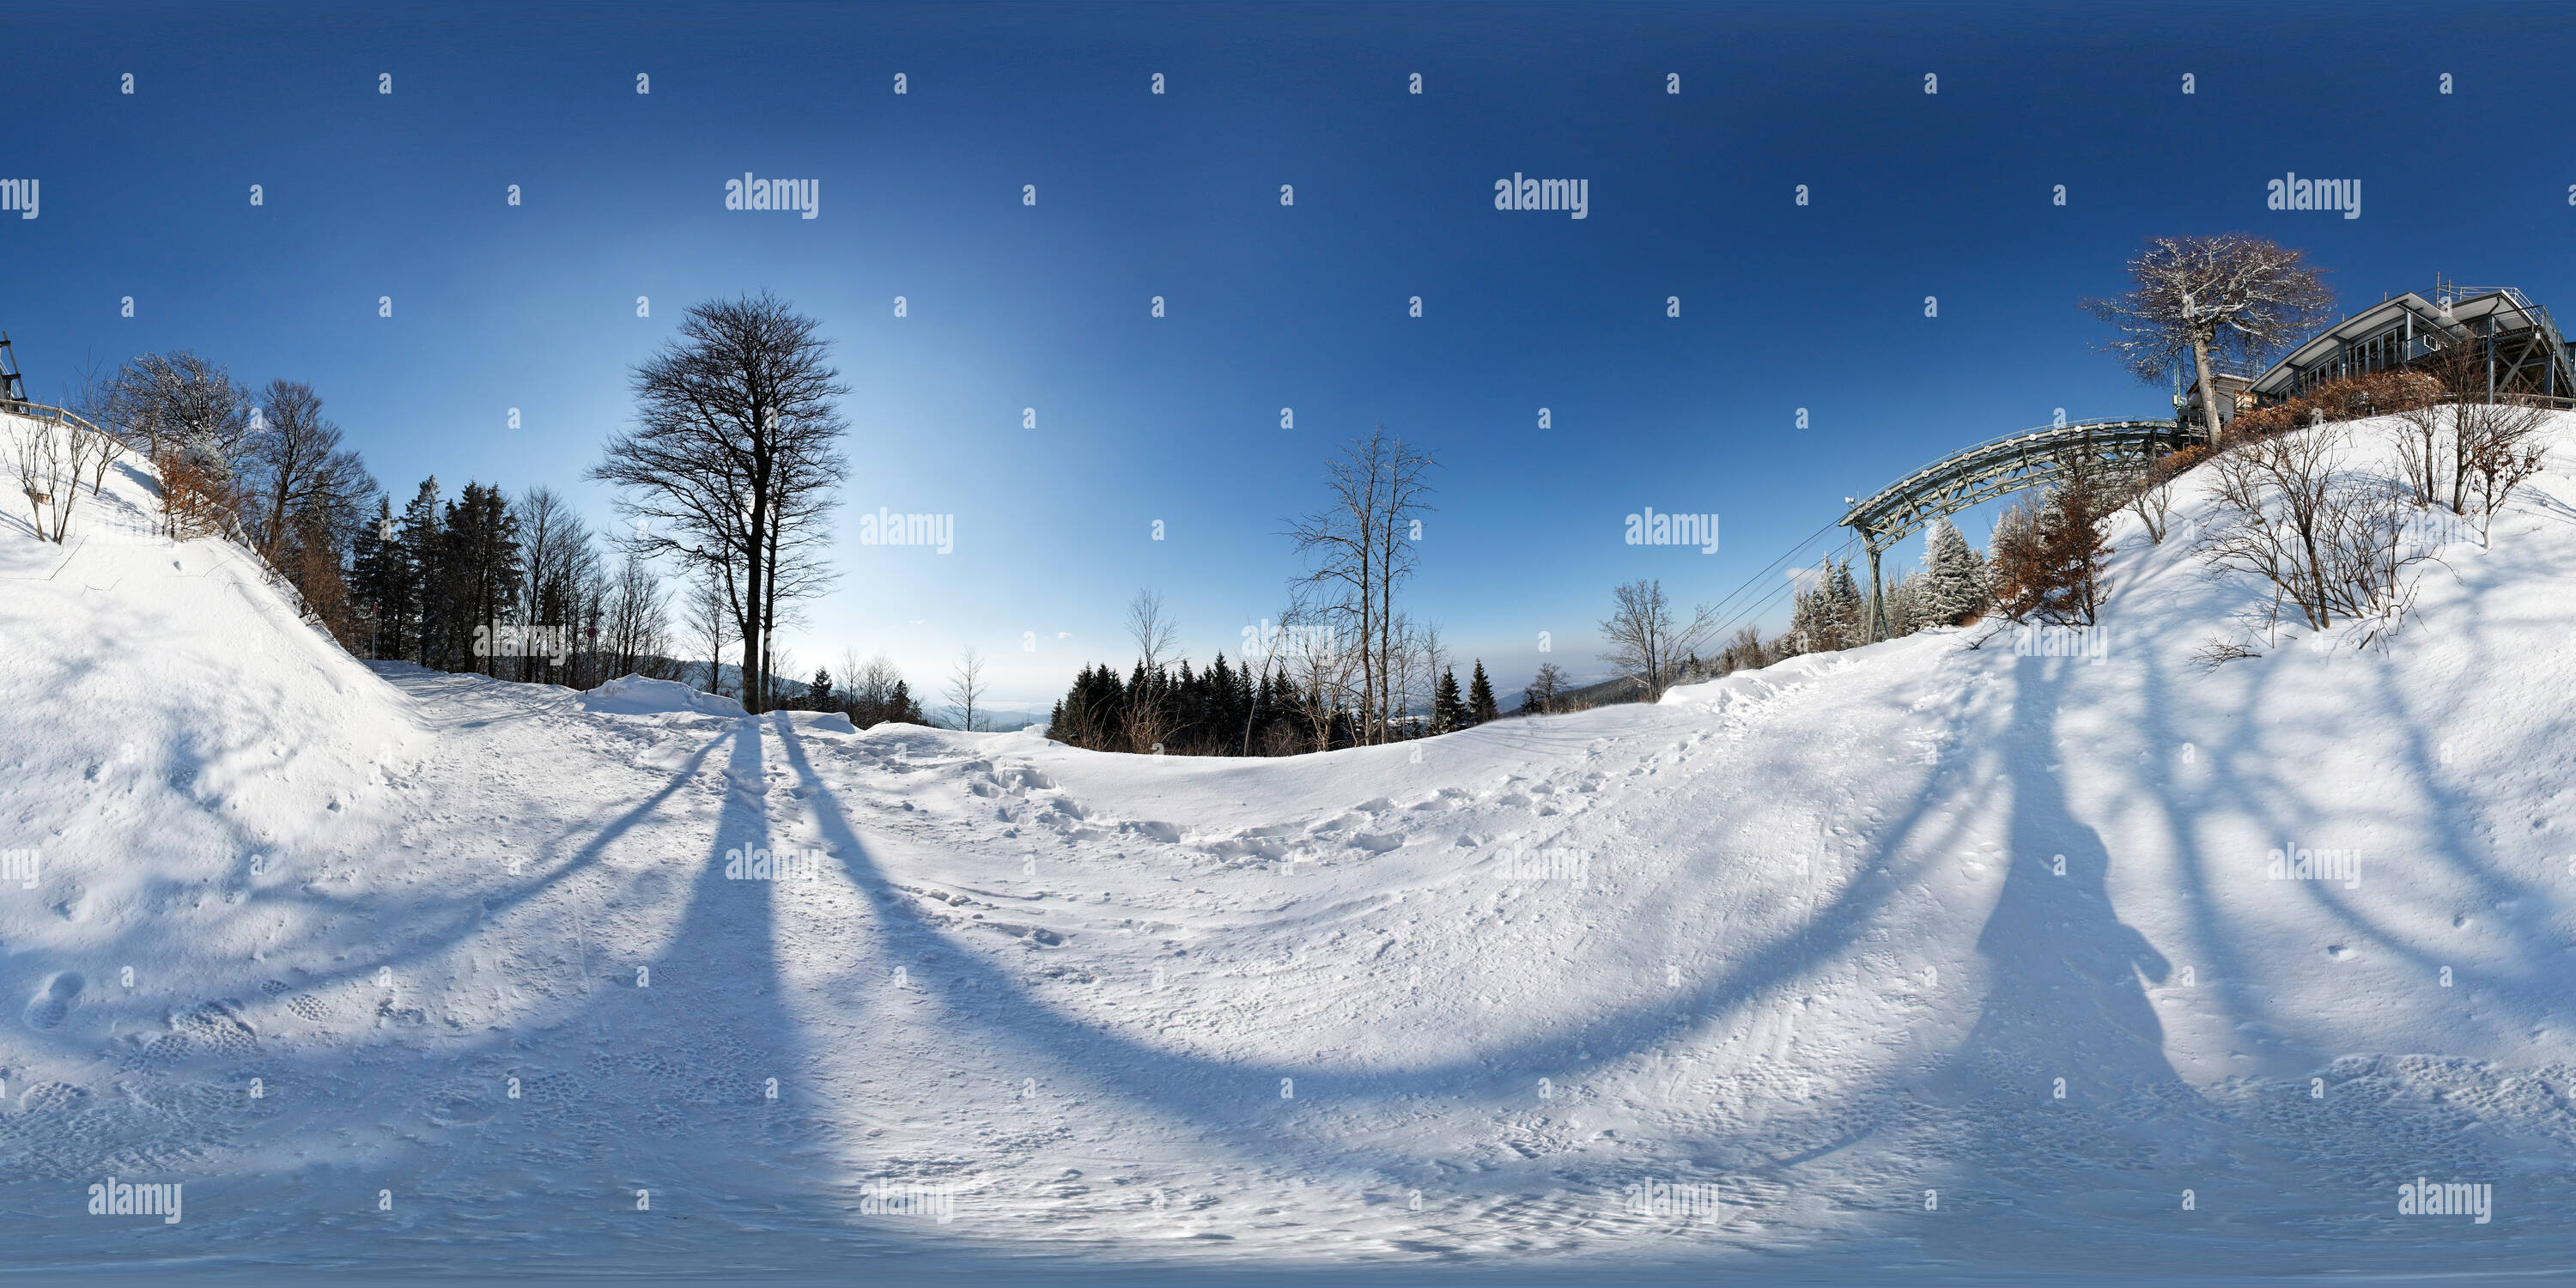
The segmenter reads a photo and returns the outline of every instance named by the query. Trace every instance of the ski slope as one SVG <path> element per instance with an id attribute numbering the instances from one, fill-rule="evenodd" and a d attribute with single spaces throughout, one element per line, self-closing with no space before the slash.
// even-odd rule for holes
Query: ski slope
<path id="1" fill-rule="evenodd" d="M 1146 758 L 790 712 L 755 718 L 651 681 L 583 693 L 354 661 L 307 627 L 229 544 L 150 539 L 148 479 L 124 469 L 58 548 L 0 520 L 0 847 L 38 852 L 34 883 L 0 882 L 0 1207 L 12 1236 L 0 1272 L 347 1267 L 441 1275 L 1071 1273 L 1657 1281 L 1725 1274 L 1879 1282 L 2537 1273 L 2574 1265 L 2575 973 L 2576 417 L 2560 417 L 2555 470 L 2422 580 L 2413 621 L 2382 651 L 2289 631 L 2263 655 L 2204 673 L 2191 658 L 2259 595 L 2119 520 L 2108 625 L 2079 658 L 2022 656 L 1992 627 L 1939 631 L 1675 690 L 1663 703 L 1499 723 L 1422 743 L 1278 760 Z M 184 1219 L 87 1214 L 90 1184 L 183 1182 Z M 2417 1179 L 2491 1186 L 2490 1216 L 2400 1215 L 2398 1186 Z M 2272 850 L 2325 852 L 2337 880 L 2269 877 Z M 2205 510 L 2187 478 L 2176 529 Z"/>

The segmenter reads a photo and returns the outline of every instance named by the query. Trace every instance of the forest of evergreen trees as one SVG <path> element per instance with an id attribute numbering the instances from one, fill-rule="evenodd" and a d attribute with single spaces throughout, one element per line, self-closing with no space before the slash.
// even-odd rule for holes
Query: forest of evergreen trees
<path id="1" fill-rule="evenodd" d="M 1124 678 L 1107 664 L 1086 666 L 1050 713 L 1050 738 L 1089 749 L 1154 754 L 1282 756 L 1360 744 L 1360 727 L 1349 707 L 1328 702 L 1291 682 L 1285 669 L 1271 667 L 1256 677 L 1252 667 L 1232 665 L 1222 652 L 1205 668 L 1196 670 L 1186 658 L 1173 667 L 1135 663 Z M 1429 712 L 1396 724 L 1402 737 L 1418 737 L 1456 731 L 1498 718 L 1494 695 L 1481 661 L 1474 662 L 1469 685 L 1462 692 L 1453 666 L 1443 668 Z"/>

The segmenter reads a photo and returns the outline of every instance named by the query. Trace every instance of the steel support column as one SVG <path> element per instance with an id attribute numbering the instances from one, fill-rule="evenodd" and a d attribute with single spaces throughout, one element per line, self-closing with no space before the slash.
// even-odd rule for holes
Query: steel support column
<path id="1" fill-rule="evenodd" d="M 2487 394 L 2486 401 L 2491 404 L 2495 401 L 2495 369 L 2496 363 L 2494 318 L 2491 313 L 2484 321 L 2485 343 L 2487 362 Z"/>
<path id="2" fill-rule="evenodd" d="M 1881 642 L 1888 638 L 1881 577 L 1881 552 L 1873 539 L 1864 542 L 1867 547 L 1871 582 L 1869 604 L 1869 626 L 1867 637 L 1869 643 Z"/>

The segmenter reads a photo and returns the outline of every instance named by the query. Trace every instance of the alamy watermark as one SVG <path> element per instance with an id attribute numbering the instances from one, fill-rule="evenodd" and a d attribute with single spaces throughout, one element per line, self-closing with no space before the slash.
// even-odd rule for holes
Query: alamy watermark
<path id="1" fill-rule="evenodd" d="M 954 549 L 955 514 L 893 513 L 880 506 L 875 513 L 862 513 L 859 517 L 859 541 L 863 545 L 916 546 L 935 547 L 936 554 L 947 555 Z"/>
<path id="2" fill-rule="evenodd" d="M 570 650 L 570 632 L 567 626 L 518 623 L 478 624 L 474 630 L 473 652 L 476 657 L 543 657 L 554 665 L 562 665 Z"/>
<path id="3" fill-rule="evenodd" d="M 2287 172 L 2284 178 L 2267 182 L 2267 208 L 2273 210 L 2306 211 L 2340 211 L 2345 219 L 2357 219 L 2360 215 L 2360 181 L 2356 179 L 2301 179 L 2293 172 Z"/>
<path id="4" fill-rule="evenodd" d="M 38 218 L 40 203 L 39 181 L 34 179 L 0 179 L 0 212 L 17 211 L 22 219 L 31 220 Z"/>
<path id="5" fill-rule="evenodd" d="M 164 1224 L 177 1224 L 182 1220 L 183 1186 L 179 1183 L 122 1183 L 112 1175 L 105 1182 L 88 1186 L 88 1213 L 94 1215 L 135 1215 L 162 1216 Z"/>
<path id="6" fill-rule="evenodd" d="M 2285 841 L 2285 846 L 2268 851 L 2264 872 L 2265 878 L 2273 880 L 2343 881 L 2348 888 L 2358 888 L 2358 866 L 2365 852 L 2349 849 L 2314 850 L 2302 848 Z"/>
<path id="7" fill-rule="evenodd" d="M 1498 210 L 1566 211 L 1576 220 L 1588 218 L 1588 179 L 1540 179 L 1524 177 L 1519 171 L 1510 178 L 1495 180 L 1494 208 Z"/>
<path id="8" fill-rule="evenodd" d="M 1697 546 L 1701 554 L 1715 554 L 1719 548 L 1719 516 L 1714 513 L 1659 513 L 1650 506 L 1626 516 L 1625 541 L 1627 545 L 1677 546 Z"/>
<path id="9" fill-rule="evenodd" d="M 1565 850 L 1506 851 L 1495 874 L 1500 880 L 1520 882 L 1564 881 L 1587 887 L 1592 857 L 1588 852 Z"/>
<path id="10" fill-rule="evenodd" d="M 818 881 L 823 873 L 825 852 L 818 849 L 783 849 L 775 851 L 756 847 L 730 849 L 726 852 L 724 874 L 727 880 L 780 881 Z"/>
<path id="11" fill-rule="evenodd" d="M 1632 1183 L 1623 1189 L 1620 1209 L 1624 1214 L 1640 1216 L 1675 1216 L 1696 1218 L 1716 1215 L 1720 1202 L 1718 1188 L 1714 1183 L 1671 1183 L 1656 1181 Z"/>
<path id="12" fill-rule="evenodd" d="M 2466 1216 L 2472 1218 L 2472 1224 L 2485 1225 L 2492 1219 L 2492 1183 L 2432 1183 L 2419 1176 L 2414 1182 L 2399 1185 L 2399 1215 L 2446 1216 Z"/>
<path id="13" fill-rule="evenodd" d="M 0 884 L 15 881 L 21 883 L 21 889 L 35 889 L 40 879 L 40 853 L 36 848 L 0 850 Z"/>
<path id="14" fill-rule="evenodd" d="M 1300 624 L 1278 625 L 1264 617 L 1258 626 L 1248 625 L 1240 628 L 1240 653 L 1246 658 L 1280 656 L 1324 658 L 1334 657 L 1337 646 L 1334 627 L 1329 624 Z"/>
<path id="15" fill-rule="evenodd" d="M 2063 657 L 2084 659 L 2098 666 L 2107 656 L 2110 644 L 2108 628 L 2102 627 L 2046 626 L 2025 623 L 2015 635 L 2013 653 L 2017 657 Z"/>
<path id="16" fill-rule="evenodd" d="M 2417 554 L 2432 554 L 2451 544 L 2464 542 L 2483 544 L 2477 525 L 2467 517 L 2437 505 L 2418 510 L 2406 518 L 2401 533 L 2401 542 L 2404 549 Z"/>
<path id="17" fill-rule="evenodd" d="M 726 179 L 724 208 L 728 210 L 796 212 L 809 221 L 819 214 L 819 181 L 812 179 L 760 179 L 746 171 L 740 179 Z"/>
<path id="18" fill-rule="evenodd" d="M 860 1214 L 919 1217 L 928 1216 L 943 1226 L 954 1220 L 958 1187 L 955 1183 L 935 1182 L 872 1181 L 861 1184 Z"/>

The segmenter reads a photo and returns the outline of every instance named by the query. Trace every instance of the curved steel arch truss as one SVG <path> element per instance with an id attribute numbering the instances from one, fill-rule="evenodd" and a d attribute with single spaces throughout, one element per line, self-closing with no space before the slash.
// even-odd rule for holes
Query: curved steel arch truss
<path id="1" fill-rule="evenodd" d="M 2007 494 L 2056 482 L 2069 460 L 2088 459 L 2110 470 L 2129 472 L 2193 440 L 2168 420 L 2098 420 L 2056 425 L 1998 438 L 1955 452 L 1917 470 L 1860 502 L 1840 522 L 1865 540 L 1870 566 L 1870 640 L 1887 637 L 1879 567 L 1882 552 L 1935 520 Z"/>

